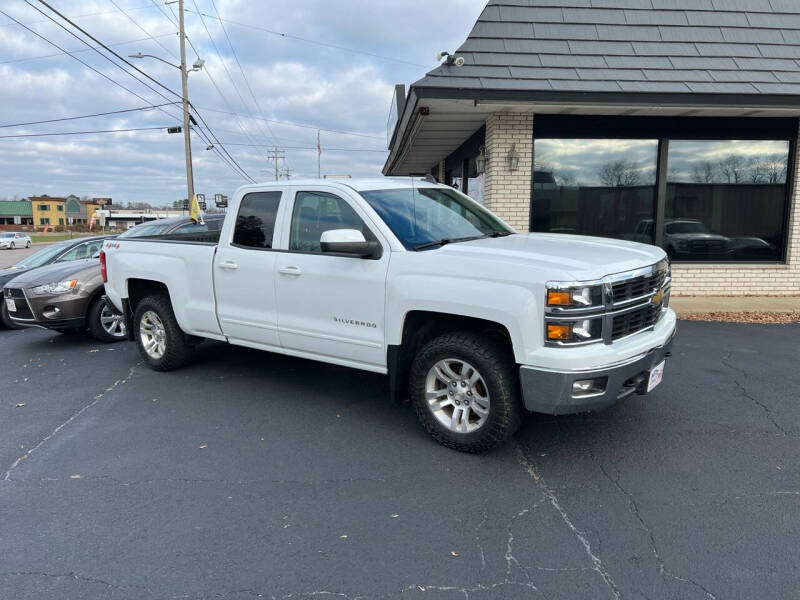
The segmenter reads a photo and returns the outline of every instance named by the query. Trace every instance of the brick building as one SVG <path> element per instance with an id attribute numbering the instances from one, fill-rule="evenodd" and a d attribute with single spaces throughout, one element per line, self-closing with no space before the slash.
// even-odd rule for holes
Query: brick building
<path id="1" fill-rule="evenodd" d="M 673 257 L 673 293 L 705 295 L 800 295 L 800 198 L 796 154 L 800 109 L 800 2 L 793 0 L 633 0 L 491 0 L 454 56 L 463 58 L 463 66 L 446 62 L 409 87 L 396 86 L 397 119 L 384 171 L 385 175 L 431 174 L 480 200 L 520 231 L 542 231 L 613 237 L 660 245 Z"/>

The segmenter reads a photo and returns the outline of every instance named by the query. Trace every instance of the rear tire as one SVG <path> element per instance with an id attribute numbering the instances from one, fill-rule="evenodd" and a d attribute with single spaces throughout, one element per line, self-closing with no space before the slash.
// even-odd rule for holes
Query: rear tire
<path id="1" fill-rule="evenodd" d="M 11 320 L 5 303 L 5 299 L 0 294 L 0 303 L 3 303 L 0 307 L 0 322 L 4 328 L 15 330 L 24 328 L 21 326 L 16 324 Z"/>
<path id="2" fill-rule="evenodd" d="M 515 361 L 507 348 L 490 338 L 470 332 L 454 332 L 444 334 L 430 341 L 419 350 L 412 364 L 409 383 L 412 400 L 421 423 L 436 441 L 445 446 L 462 452 L 477 453 L 488 450 L 504 441 L 514 433 L 522 423 L 524 412 L 520 397 L 518 377 Z"/>
<path id="3" fill-rule="evenodd" d="M 184 333 L 180 328 L 174 314 L 169 297 L 162 295 L 153 295 L 145 298 L 137 304 L 133 321 L 134 335 L 138 349 L 141 355 L 151 368 L 158 371 L 168 371 L 180 368 L 190 362 L 193 350 L 192 337 Z"/>
<path id="4" fill-rule="evenodd" d="M 121 341 L 127 339 L 127 333 L 124 321 L 124 316 L 113 311 L 108 307 L 105 301 L 101 298 L 96 299 L 92 304 L 89 309 L 87 317 L 87 325 L 93 336 L 101 342 L 109 343 Z"/>

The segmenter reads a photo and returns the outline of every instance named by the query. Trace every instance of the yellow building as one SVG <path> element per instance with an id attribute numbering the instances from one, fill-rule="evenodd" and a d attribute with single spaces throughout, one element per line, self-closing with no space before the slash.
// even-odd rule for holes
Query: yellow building
<path id="1" fill-rule="evenodd" d="M 63 226 L 66 224 L 66 198 L 44 197 L 30 197 L 34 227 L 41 229 L 49 225 L 50 227 Z"/>

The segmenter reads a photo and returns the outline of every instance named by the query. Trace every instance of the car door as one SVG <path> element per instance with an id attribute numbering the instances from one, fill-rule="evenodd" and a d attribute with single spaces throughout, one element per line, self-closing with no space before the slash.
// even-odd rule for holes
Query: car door
<path id="1" fill-rule="evenodd" d="M 283 217 L 284 231 L 288 231 L 285 250 L 276 254 L 276 284 L 278 308 L 278 325 L 281 344 L 286 350 L 314 358 L 318 357 L 328 361 L 378 371 L 385 371 L 384 328 L 384 310 L 385 286 L 389 257 L 387 241 L 372 233 L 378 229 L 368 225 L 369 219 L 358 205 L 340 191 L 323 187 L 297 189 Z M 367 240 L 377 240 L 383 249 L 380 257 L 364 258 L 321 252 L 320 238 L 323 232 L 335 229 L 355 229 L 361 231 Z"/>
<path id="2" fill-rule="evenodd" d="M 274 350 L 279 346 L 274 275 L 276 255 L 272 250 L 275 227 L 281 204 L 282 190 L 245 193 L 240 203 L 234 227 L 223 230 L 228 239 L 221 240 L 214 261 L 214 280 L 218 316 L 221 329 L 231 342 Z"/>

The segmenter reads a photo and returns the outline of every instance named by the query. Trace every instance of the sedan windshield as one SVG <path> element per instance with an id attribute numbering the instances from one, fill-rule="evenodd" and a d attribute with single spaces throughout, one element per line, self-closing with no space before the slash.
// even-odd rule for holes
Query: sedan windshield
<path id="1" fill-rule="evenodd" d="M 473 200 L 454 191 L 440 188 L 410 188 L 361 191 L 360 193 L 385 222 L 407 249 L 420 249 L 450 242 L 487 237 L 492 237 L 514 233 L 510 228 Z"/>
<path id="2" fill-rule="evenodd" d="M 64 243 L 51 245 L 27 257 L 18 263 L 14 265 L 14 268 L 23 269 L 38 267 L 50 262 L 70 245 L 70 243 Z"/>

